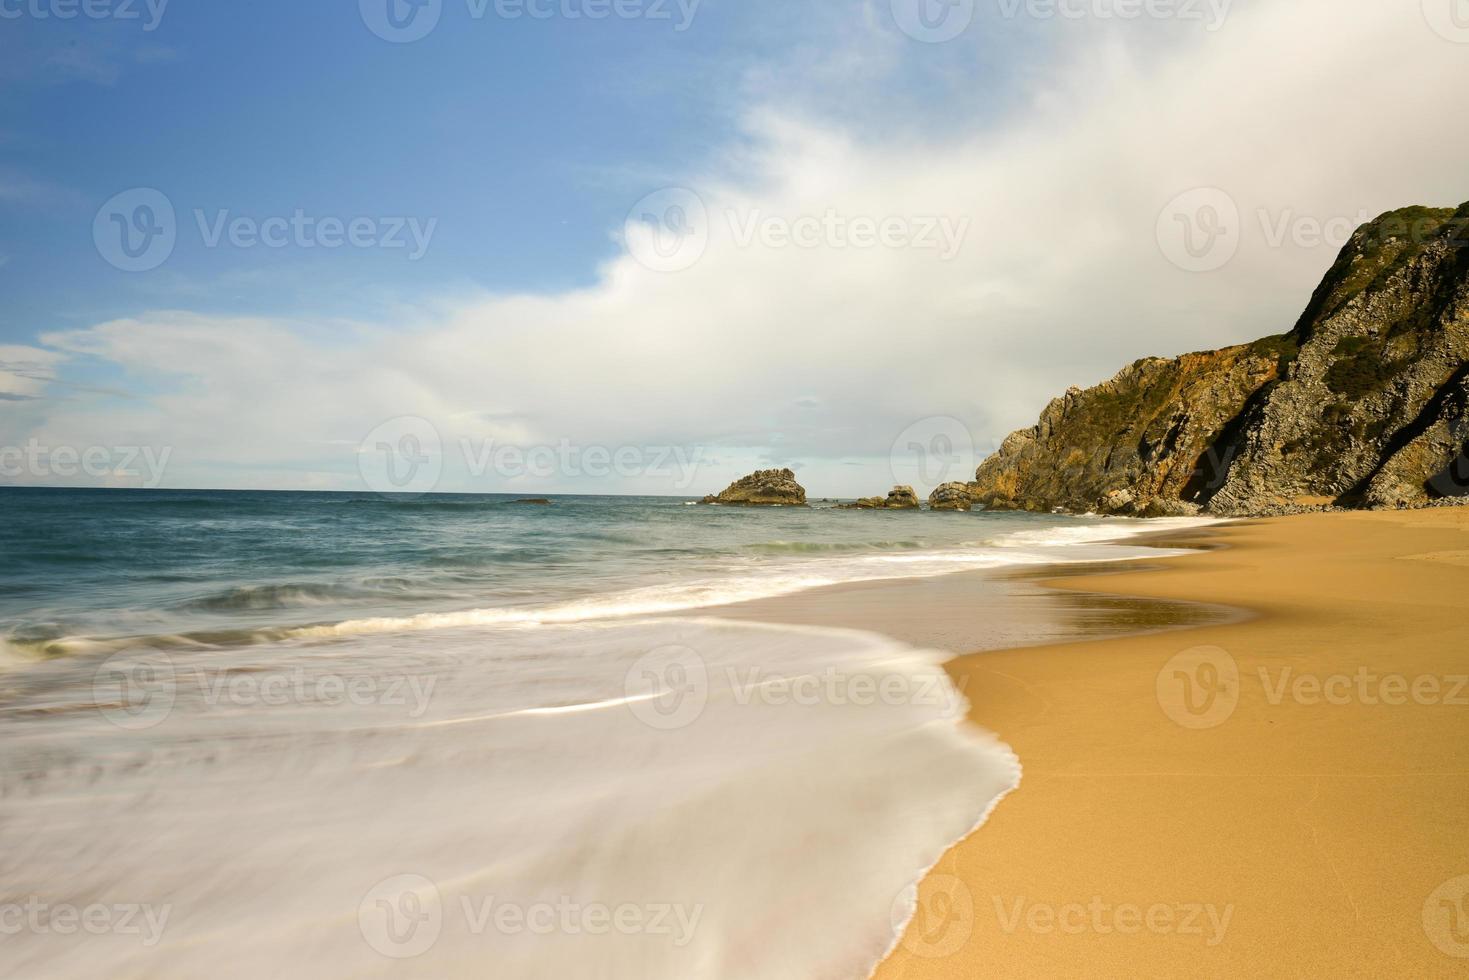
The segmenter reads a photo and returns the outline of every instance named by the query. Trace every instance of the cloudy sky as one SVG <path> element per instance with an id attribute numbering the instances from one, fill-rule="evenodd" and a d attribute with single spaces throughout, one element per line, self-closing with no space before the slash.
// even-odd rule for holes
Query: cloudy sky
<path id="1" fill-rule="evenodd" d="M 1352 226 L 1403 204 L 1459 205 L 1469 197 L 1469 10 L 1463 0 L 720 0 L 267 0 L 233 5 L 99 0 L 77 17 L 63 0 L 0 0 L 0 484 L 702 494 L 757 466 L 792 466 L 813 495 L 847 496 L 959 477 L 1069 385 L 1095 384 L 1135 358 L 1222 346 L 1288 330 Z"/>

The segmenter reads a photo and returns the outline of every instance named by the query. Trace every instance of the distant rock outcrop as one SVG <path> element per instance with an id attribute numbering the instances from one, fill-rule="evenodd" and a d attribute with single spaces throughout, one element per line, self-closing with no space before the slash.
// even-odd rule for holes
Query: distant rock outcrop
<path id="1" fill-rule="evenodd" d="M 806 506 L 806 490 L 796 481 L 794 472 L 789 469 L 758 471 L 735 482 L 720 494 L 704 497 L 701 503 L 708 504 L 755 506 Z"/>
<path id="2" fill-rule="evenodd" d="M 1469 209 L 1408 208 L 1385 215 L 1355 231 L 1292 331 L 1251 344 L 1167 359 L 1141 359 L 1095 389 L 1072 389 L 1046 408 L 1036 426 L 1013 434 L 979 468 L 970 491 L 976 502 L 995 509 L 1094 511 L 1149 516 L 1205 512 L 1223 515 L 1267 514 L 1328 507 L 1409 507 L 1469 496 Z"/>
<path id="3" fill-rule="evenodd" d="M 885 504 L 886 509 L 905 510 L 920 509 L 920 500 L 912 486 L 895 486 L 888 494 Z"/>
<path id="4" fill-rule="evenodd" d="M 855 503 L 840 505 L 840 509 L 883 510 L 918 510 L 921 506 L 918 496 L 911 486 L 896 486 L 885 498 L 877 497 L 859 499 Z"/>
<path id="5" fill-rule="evenodd" d="M 928 500 L 929 509 L 935 511 L 969 511 L 972 507 L 971 488 L 967 483 L 951 482 L 940 486 L 931 493 Z"/>

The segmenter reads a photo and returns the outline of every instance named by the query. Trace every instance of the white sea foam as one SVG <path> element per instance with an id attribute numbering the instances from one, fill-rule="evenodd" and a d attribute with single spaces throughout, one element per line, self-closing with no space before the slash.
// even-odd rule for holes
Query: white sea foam
<path id="1" fill-rule="evenodd" d="M 722 577 L 627 590 L 584 599 L 541 605 L 481 608 L 398 617 L 365 618 L 296 629 L 291 635 L 316 639 L 476 626 L 537 626 L 682 612 L 789 594 L 820 587 L 852 582 L 935 576 L 959 571 L 1037 564 L 1132 560 L 1169 554 L 1161 549 L 1129 547 L 1113 544 L 1143 533 L 1180 529 L 1213 523 L 1206 519 L 1180 518 L 1145 522 L 1119 519 L 1100 524 L 1081 524 L 1015 532 L 965 548 L 915 552 L 904 551 L 802 560 L 798 563 L 768 562 L 758 570 L 741 568 Z"/>
<path id="2" fill-rule="evenodd" d="M 140 903 L 170 910 L 160 941 L 146 947 L 137 935 L 24 933 L 6 938 L 6 960 L 17 975 L 60 978 L 125 977 L 566 977 L 791 978 L 864 976 L 892 945 L 915 880 L 1019 781 L 1019 764 L 1007 747 L 960 723 L 966 705 L 936 663 L 943 658 L 871 634 L 694 620 L 656 620 L 358 637 L 353 643 L 293 643 L 219 651 L 177 661 L 173 709 L 154 727 L 124 733 L 94 711 L 57 711 L 91 699 L 91 664 L 54 662 L 30 705 L 22 697 L 0 716 L 0 824 L 8 828 L 0 868 L 7 895 L 37 895 L 52 904 Z M 353 682 L 409 677 L 434 694 L 422 716 L 392 703 L 209 704 L 191 669 L 259 679 L 288 665 Z M 623 910 L 633 930 L 588 928 L 587 910 Z M 553 915 L 550 931 L 514 926 L 525 915 Z"/>
<path id="3" fill-rule="evenodd" d="M 1004 547 L 1082 545 L 1125 540 L 1143 534 L 1180 530 L 1218 523 L 1217 519 L 1205 518 L 1166 518 L 1143 521 L 1134 519 L 1118 518 L 1109 519 L 1092 517 L 1100 523 L 1082 524 L 1064 524 L 1037 529 L 1011 532 L 995 539 L 990 543 Z"/>

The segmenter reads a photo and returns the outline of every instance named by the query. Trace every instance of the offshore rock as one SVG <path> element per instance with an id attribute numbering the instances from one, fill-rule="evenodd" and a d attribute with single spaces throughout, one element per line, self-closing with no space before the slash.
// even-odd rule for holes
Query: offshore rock
<path id="1" fill-rule="evenodd" d="M 958 482 L 950 482 L 940 486 L 931 493 L 928 500 L 929 509 L 935 511 L 969 511 L 972 507 L 971 490 L 969 484 Z"/>
<path id="2" fill-rule="evenodd" d="M 837 509 L 884 510 L 919 510 L 921 506 L 918 496 L 911 486 L 897 486 L 887 494 L 886 498 L 879 497 L 861 498 L 854 503 L 841 505 Z"/>
<path id="3" fill-rule="evenodd" d="M 758 471 L 735 482 L 718 495 L 706 496 L 700 503 L 713 504 L 755 506 L 806 506 L 806 490 L 796 481 L 794 472 L 789 469 Z"/>

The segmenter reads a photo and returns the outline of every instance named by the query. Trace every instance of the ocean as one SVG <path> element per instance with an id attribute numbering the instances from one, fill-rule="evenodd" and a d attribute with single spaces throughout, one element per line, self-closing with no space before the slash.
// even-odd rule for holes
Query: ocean
<path id="1" fill-rule="evenodd" d="M 6 958 L 22 976 L 134 976 L 863 977 L 913 914 L 913 886 L 950 844 L 971 832 L 1021 777 L 1021 762 L 1001 742 L 962 722 L 967 704 L 940 667 L 946 656 L 873 633 L 720 620 L 720 605 L 844 583 L 1161 554 L 1126 540 L 1169 523 L 1057 516 L 702 507 L 680 498 L 559 497 L 543 507 L 500 496 L 440 495 L 401 500 L 376 494 L 0 489 L 0 893 L 28 901 L 51 927 L 6 936 Z M 137 929 L 61 930 L 65 908 L 131 918 Z"/>

